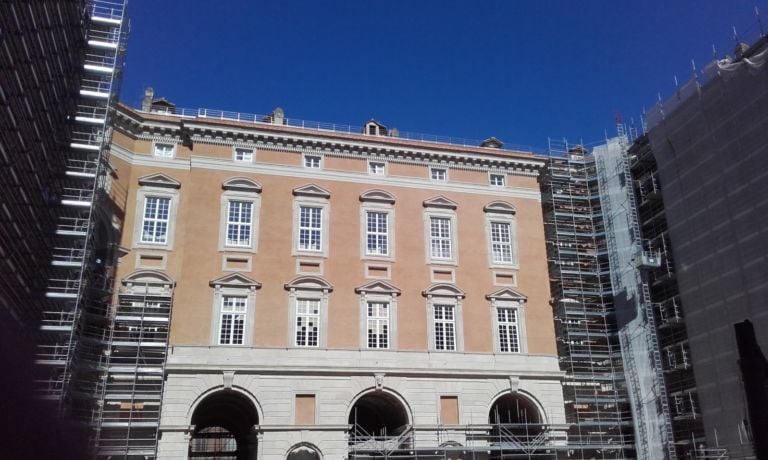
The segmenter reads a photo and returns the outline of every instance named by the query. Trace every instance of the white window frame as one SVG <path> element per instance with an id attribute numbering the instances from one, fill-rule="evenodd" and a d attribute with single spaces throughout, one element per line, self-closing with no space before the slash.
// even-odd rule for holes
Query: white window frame
<path id="1" fill-rule="evenodd" d="M 393 350 L 397 349 L 398 336 L 397 332 L 398 316 L 398 306 L 397 297 L 402 293 L 399 289 L 384 281 L 378 280 L 369 282 L 355 289 L 355 292 L 359 294 L 359 329 L 360 333 L 359 337 L 361 349 L 376 351 Z M 369 326 L 368 305 L 372 303 L 383 303 L 388 305 L 388 347 L 369 347 L 368 336 L 368 324 Z"/>
<path id="2" fill-rule="evenodd" d="M 380 160 L 368 160 L 368 174 L 372 175 L 385 176 L 387 175 L 387 162 Z"/>
<path id="3" fill-rule="evenodd" d="M 493 187 L 506 187 L 506 174 L 502 173 L 490 172 L 489 175 L 489 185 Z M 494 183 L 495 179 L 499 179 L 500 178 L 501 179 L 501 183 Z"/>
<path id="4" fill-rule="evenodd" d="M 159 245 L 167 245 L 169 237 L 172 201 L 170 196 L 159 196 L 155 194 L 149 194 L 143 197 L 144 202 L 142 207 L 141 222 L 141 230 L 140 243 L 144 244 Z M 153 216 L 146 216 L 150 203 L 155 203 L 154 206 L 155 211 Z M 152 239 L 145 239 L 147 234 L 145 229 L 148 224 L 154 229 L 150 234 Z M 162 208 L 164 208 L 165 218 L 158 217 Z M 157 228 L 164 224 L 164 232 L 159 232 Z"/>
<path id="5" fill-rule="evenodd" d="M 389 302 L 384 300 L 374 300 L 372 299 L 366 302 L 366 348 L 380 350 L 389 349 L 391 345 L 391 306 Z M 373 337 L 373 341 L 371 334 L 372 330 L 374 332 Z"/>
<path id="6" fill-rule="evenodd" d="M 254 155 L 255 151 L 253 148 L 246 147 L 242 147 L 234 146 L 233 149 L 233 161 L 237 162 L 246 163 L 252 163 L 254 159 Z M 237 157 L 241 156 L 241 158 Z"/>
<path id="7" fill-rule="evenodd" d="M 246 332 L 248 301 L 247 297 L 226 295 L 221 298 L 221 305 L 219 315 L 219 322 L 218 345 L 244 345 Z M 238 321 L 240 324 L 240 340 L 236 344 L 237 330 L 236 332 Z M 222 336 L 226 324 L 229 328 L 229 332 L 226 339 Z"/>
<path id="8" fill-rule="evenodd" d="M 440 182 L 444 182 L 448 181 L 448 168 L 442 167 L 429 167 L 430 180 L 433 181 Z"/>
<path id="9" fill-rule="evenodd" d="M 495 309 L 496 311 L 496 331 L 499 348 L 499 353 L 520 353 L 521 349 L 520 342 L 519 309 L 515 307 L 507 306 L 501 306 L 497 305 Z M 514 319 L 510 321 L 508 318 L 510 317 Z M 502 316 L 508 316 L 503 319 Z"/>
<path id="10" fill-rule="evenodd" d="M 320 253 L 323 249 L 323 235 L 324 231 L 323 218 L 323 206 L 315 206 L 308 204 L 299 204 L 299 210 L 298 233 L 297 240 L 298 242 L 297 251 L 308 252 L 315 252 Z"/>
<path id="11" fill-rule="evenodd" d="M 256 291 L 261 288 L 261 284 L 239 272 L 235 272 L 224 276 L 209 283 L 210 286 L 214 288 L 212 310 L 214 319 L 211 323 L 210 337 L 210 343 L 215 346 L 251 346 L 253 342 L 253 334 L 255 319 Z M 244 319 L 242 344 L 227 344 L 221 343 L 221 332 L 223 325 L 224 315 L 228 314 L 224 307 L 225 298 L 242 298 L 245 302 Z"/>
<path id="12" fill-rule="evenodd" d="M 425 209 L 423 217 L 425 244 L 425 259 L 427 264 L 458 265 L 458 248 L 456 204 L 444 197 L 440 196 L 423 202 Z M 433 239 L 432 234 L 432 223 L 433 219 L 447 219 L 449 232 L 448 239 L 450 246 L 450 257 L 434 257 L 432 250 Z"/>
<path id="13" fill-rule="evenodd" d="M 289 317 L 288 330 L 288 343 L 290 348 L 327 348 L 327 342 L 329 295 L 332 290 L 332 286 L 319 276 L 300 276 L 284 286 L 289 291 L 288 300 Z M 307 301 L 305 300 L 317 301 L 319 309 L 317 317 L 318 325 L 318 342 L 316 346 L 297 345 L 298 308 L 300 301 Z"/>
<path id="14" fill-rule="evenodd" d="M 323 156 L 318 154 L 305 153 L 302 157 L 302 167 L 309 169 L 322 169 L 323 163 Z M 316 164 L 314 160 L 317 160 Z"/>
<path id="15" fill-rule="evenodd" d="M 454 254 L 452 221 L 449 216 L 443 216 L 431 215 L 429 218 L 429 239 L 430 259 L 435 260 L 452 260 Z"/>
<path id="16" fill-rule="evenodd" d="M 314 190 L 307 192 L 296 191 L 308 188 L 306 187 L 294 190 L 293 215 L 293 232 L 292 255 L 305 256 L 328 257 L 329 251 L 329 224 L 330 204 L 329 199 L 330 195 L 324 190 L 317 188 L 320 192 L 314 192 Z M 301 217 L 301 208 L 316 208 L 320 210 L 320 219 L 319 238 L 320 249 L 305 249 L 300 247 Z"/>
<path id="17" fill-rule="evenodd" d="M 177 145 L 175 141 L 169 140 L 167 141 L 154 141 L 152 145 L 152 153 L 154 157 L 165 158 L 175 158 L 176 148 Z"/>
<path id="18" fill-rule="evenodd" d="M 432 345 L 435 351 L 457 351 L 457 330 L 456 305 L 451 303 L 437 302 L 432 304 L 432 313 L 433 341 Z M 440 338 L 442 335 L 442 343 L 438 343 Z M 448 313 L 450 313 L 450 319 L 448 319 Z"/>
<path id="19" fill-rule="evenodd" d="M 307 296 L 298 296 L 294 302 L 295 308 L 295 327 L 293 336 L 294 340 L 293 346 L 299 348 L 316 348 L 320 347 L 320 340 L 323 330 L 321 322 L 321 317 L 322 303 L 321 299 Z M 300 343 L 299 336 L 299 322 L 302 318 L 307 321 L 307 325 L 314 324 L 316 331 L 316 336 L 313 342 L 310 342 L 310 336 L 306 332 L 303 339 L 305 343 Z M 313 308 L 314 313 L 309 312 L 308 308 Z M 306 312 L 301 310 L 306 308 Z"/>
<path id="20" fill-rule="evenodd" d="M 225 181 L 222 185 L 224 191 L 221 195 L 220 202 L 220 217 L 218 249 L 222 252 L 246 252 L 253 253 L 257 252 L 258 248 L 261 196 L 260 198 L 261 187 L 258 183 L 246 178 L 237 177 Z M 237 245 L 231 244 L 228 240 L 228 233 L 230 216 L 229 209 L 230 202 L 237 202 L 250 203 L 251 209 L 251 214 L 249 242 L 247 245 Z"/>
<path id="21" fill-rule="evenodd" d="M 488 263 L 490 268 L 519 269 L 519 257 L 517 237 L 516 218 L 516 210 L 511 204 L 499 201 L 487 204 L 484 208 L 485 217 L 486 247 Z M 509 243 L 494 243 L 494 235 L 493 228 L 494 224 L 507 225 L 510 240 Z M 511 253 L 511 260 L 507 261 L 498 259 L 494 251 L 494 244 L 502 244 L 507 245 Z"/>
<path id="22" fill-rule="evenodd" d="M 132 248 L 140 248 L 164 250 L 169 250 L 173 249 L 175 237 L 175 231 L 178 209 L 180 183 L 169 177 L 161 174 L 146 176 L 139 179 L 139 187 L 137 191 L 134 217 L 135 218 Z M 169 212 L 167 229 L 165 242 L 148 242 L 143 240 L 143 235 L 144 215 L 146 203 L 146 199 L 151 197 L 169 199 Z"/>
<path id="23" fill-rule="evenodd" d="M 227 210 L 225 238 L 225 246 L 237 248 L 251 248 L 253 245 L 253 232 L 254 210 L 253 201 L 230 199 L 227 202 Z M 231 239 L 232 232 L 238 236 L 234 239 Z"/>
<path id="24" fill-rule="evenodd" d="M 394 205 L 395 201 L 394 196 L 389 193 L 382 190 L 370 190 L 360 195 L 361 206 L 360 207 L 360 252 L 362 260 L 378 260 L 395 261 L 395 209 Z M 386 235 L 388 252 L 386 254 L 372 253 L 368 250 L 368 213 L 381 213 L 386 214 L 387 224 L 387 231 Z"/>
<path id="25" fill-rule="evenodd" d="M 423 293 L 427 300 L 426 308 L 427 312 L 428 336 L 429 343 L 428 346 L 430 351 L 451 353 L 458 352 L 463 352 L 464 345 L 463 334 L 463 316 L 462 301 L 465 297 L 464 292 L 454 285 L 446 283 L 433 285 Z M 453 312 L 454 344 L 454 349 L 449 350 L 437 348 L 436 338 L 437 338 L 435 313 L 438 306 L 447 307 L 451 307 Z"/>
<path id="26" fill-rule="evenodd" d="M 527 336 L 525 324 L 525 306 L 527 298 L 512 288 L 504 288 L 492 294 L 486 296 L 486 299 L 490 301 L 490 310 L 492 317 L 492 332 L 494 344 L 494 351 L 497 353 L 510 354 L 523 354 L 527 353 Z M 517 339 L 518 351 L 502 350 L 501 343 L 501 337 L 499 318 L 499 309 L 510 309 L 515 311 L 517 332 Z"/>

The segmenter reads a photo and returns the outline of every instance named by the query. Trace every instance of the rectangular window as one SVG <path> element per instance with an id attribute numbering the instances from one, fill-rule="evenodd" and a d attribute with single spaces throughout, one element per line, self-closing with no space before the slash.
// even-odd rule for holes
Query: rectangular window
<path id="1" fill-rule="evenodd" d="M 163 157 L 174 157 L 174 144 L 159 143 L 155 143 L 153 151 L 154 156 Z"/>
<path id="2" fill-rule="evenodd" d="M 494 186 L 498 186 L 502 187 L 505 186 L 505 176 L 501 174 L 490 174 L 490 185 Z"/>
<path id="3" fill-rule="evenodd" d="M 304 158 L 304 167 L 308 168 L 312 168 L 316 169 L 320 168 L 321 161 L 321 157 L 312 155 L 305 155 Z"/>
<path id="4" fill-rule="evenodd" d="M 499 347 L 501 352 L 509 352 L 516 353 L 520 351 L 518 333 L 517 310 L 513 308 L 497 308 L 497 319 L 499 338 Z"/>
<path id="5" fill-rule="evenodd" d="M 376 348 L 385 349 L 389 347 L 389 304 L 385 302 L 368 302 L 367 307 L 367 340 L 368 348 Z"/>
<path id="6" fill-rule="evenodd" d="M 237 297 L 225 296 L 222 300 L 221 316 L 220 323 L 219 344 L 226 345 L 240 345 L 244 344 L 244 333 L 246 314 L 246 309 L 247 299 L 244 297 Z"/>
<path id="7" fill-rule="evenodd" d="M 491 222 L 491 239 L 492 259 L 494 263 L 513 263 L 513 251 L 511 228 L 511 224 L 508 222 Z"/>
<path id="8" fill-rule="evenodd" d="M 369 162 L 369 173 L 375 175 L 384 175 L 385 173 L 385 163 L 379 162 Z"/>
<path id="9" fill-rule="evenodd" d="M 253 150 L 244 148 L 235 148 L 234 160 L 240 162 L 252 162 L 253 158 Z"/>
<path id="10" fill-rule="evenodd" d="M 253 203 L 244 201 L 228 201 L 227 229 L 226 245 L 230 246 L 251 247 L 252 222 L 252 213 Z"/>
<path id="11" fill-rule="evenodd" d="M 167 243 L 168 230 L 170 213 L 170 198 L 156 197 L 145 197 L 145 203 L 142 227 L 141 242 L 163 244 Z"/>
<path id="12" fill-rule="evenodd" d="M 439 217 L 430 217 L 430 237 L 431 257 L 435 259 L 452 259 L 451 228 L 451 222 L 449 218 Z"/>
<path id="13" fill-rule="evenodd" d="M 297 299 L 296 304 L 296 320 L 295 345 L 299 347 L 317 347 L 319 343 L 320 313 L 320 301 L 316 299 Z"/>
<path id="14" fill-rule="evenodd" d="M 389 255 L 388 234 L 388 213 L 382 212 L 369 212 L 366 213 L 366 254 L 371 255 Z"/>
<path id="15" fill-rule="evenodd" d="M 435 350 L 446 350 L 451 351 L 456 349 L 455 321 L 454 310 L 454 306 L 450 305 L 434 305 L 434 328 Z"/>
<path id="16" fill-rule="evenodd" d="M 322 231 L 322 208 L 316 207 L 301 206 L 299 220 L 299 250 L 312 251 L 321 251 Z"/>
<path id="17" fill-rule="evenodd" d="M 432 180 L 441 181 L 446 181 L 447 179 L 447 170 L 443 168 L 431 168 L 430 171 L 430 176 Z"/>

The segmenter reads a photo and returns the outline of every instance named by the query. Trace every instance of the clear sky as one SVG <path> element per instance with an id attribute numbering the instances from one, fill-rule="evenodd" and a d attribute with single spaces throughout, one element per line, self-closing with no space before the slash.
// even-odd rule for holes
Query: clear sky
<path id="1" fill-rule="evenodd" d="M 659 92 L 664 98 L 673 94 L 675 74 L 682 83 L 692 75 L 691 59 L 700 68 L 713 57 L 713 43 L 720 58 L 734 49 L 733 26 L 742 37 L 756 38 L 758 30 L 755 5 L 768 26 L 768 0 L 657 0 L 615 1 L 479 0 L 474 1 L 428 0 L 356 1 L 305 0 L 131 0 L 128 4 L 131 28 L 121 100 L 136 107 L 147 85 L 180 107 L 217 109 L 263 114 L 280 105 L 290 118 L 361 125 L 371 117 L 404 131 L 478 139 L 495 136 L 508 143 L 545 148 L 549 137 L 593 142 L 615 132 L 614 114 L 621 111 L 627 123 L 656 102 Z"/>

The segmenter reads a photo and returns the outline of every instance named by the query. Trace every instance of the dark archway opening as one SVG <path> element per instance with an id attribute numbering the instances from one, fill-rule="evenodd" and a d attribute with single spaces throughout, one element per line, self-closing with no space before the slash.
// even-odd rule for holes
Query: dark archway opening
<path id="1" fill-rule="evenodd" d="M 320 460 L 320 456 L 317 451 L 313 448 L 308 446 L 300 446 L 295 448 L 291 451 L 287 457 L 287 460 Z"/>
<path id="2" fill-rule="evenodd" d="M 357 437 L 388 436 L 398 436 L 407 429 L 409 419 L 407 410 L 404 406 L 395 396 L 382 391 L 378 391 L 363 396 L 357 400 L 350 413 L 348 422 L 353 428 L 353 434 Z"/>
<path id="3" fill-rule="evenodd" d="M 509 393 L 498 398 L 491 407 L 489 414 L 489 422 L 492 426 L 491 431 L 491 443 L 514 450 L 520 449 L 525 450 L 526 446 L 535 445 L 546 428 L 543 424 L 543 419 L 541 414 L 534 402 L 528 398 L 518 393 Z"/>
<path id="4" fill-rule="evenodd" d="M 223 390 L 205 397 L 194 411 L 191 422 L 194 427 L 194 432 L 190 442 L 188 458 L 192 459 L 221 460 L 255 460 L 257 456 L 257 438 L 254 426 L 259 424 L 258 414 L 254 405 L 247 397 L 232 390 Z"/>

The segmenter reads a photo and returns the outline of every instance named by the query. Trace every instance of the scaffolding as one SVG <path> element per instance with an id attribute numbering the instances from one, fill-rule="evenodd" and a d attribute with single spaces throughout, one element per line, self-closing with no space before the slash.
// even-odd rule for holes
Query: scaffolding
<path id="1" fill-rule="evenodd" d="M 60 415 L 77 420 L 94 428 L 98 428 L 99 398 L 103 391 L 107 346 L 111 332 L 110 304 L 116 255 L 117 237 L 110 215 L 111 205 L 107 191 L 110 183 L 109 151 L 112 118 L 118 94 L 126 37 L 125 1 L 90 0 L 85 2 L 80 20 L 83 28 L 84 51 L 81 57 L 79 88 L 75 113 L 70 114 L 71 125 L 68 140 L 57 146 L 64 152 L 66 168 L 61 179 L 62 187 L 50 197 L 58 204 L 58 224 L 55 231 L 50 274 L 45 291 L 47 305 L 43 312 L 37 349 L 35 391 L 39 397 L 56 403 Z"/>
<path id="2" fill-rule="evenodd" d="M 146 459 L 155 457 L 166 359 L 174 283 L 169 280 L 156 277 L 152 279 L 123 280 L 117 303 L 113 309 L 112 320 L 106 357 L 104 381 L 100 398 L 96 452 L 98 458 Z"/>
<path id="3" fill-rule="evenodd" d="M 567 142 L 549 141 L 550 158 L 541 180 L 551 290 L 560 365 L 566 376 L 563 388 L 568 426 L 568 439 L 588 439 L 587 447 L 575 451 L 571 457 L 585 459 L 634 458 L 634 436 L 631 411 L 627 395 L 610 280 L 610 270 L 598 184 L 594 160 L 581 146 L 569 146 Z"/>
<path id="4" fill-rule="evenodd" d="M 670 419 L 671 434 L 678 458 L 724 458 L 725 453 L 715 449 L 705 449 L 706 440 L 699 410 L 698 398 L 685 325 L 685 320 L 676 279 L 673 256 L 670 243 L 662 196 L 657 164 L 650 147 L 647 136 L 640 136 L 627 151 L 627 161 L 633 186 L 640 237 L 659 252 L 659 263 L 645 270 L 650 309 L 649 316 L 655 326 L 659 350 L 659 365 L 663 374 L 663 386 Z M 714 454 L 718 457 L 708 457 Z"/>

